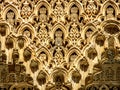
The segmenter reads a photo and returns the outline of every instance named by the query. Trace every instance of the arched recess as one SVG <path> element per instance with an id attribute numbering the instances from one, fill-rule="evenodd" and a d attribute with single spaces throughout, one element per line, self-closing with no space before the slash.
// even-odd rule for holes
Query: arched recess
<path id="1" fill-rule="evenodd" d="M 68 74 L 68 76 L 73 82 L 78 84 L 80 81 L 82 77 L 82 76 L 79 70 L 78 70 L 71 68 L 71 69 Z"/>
<path id="2" fill-rule="evenodd" d="M 74 52 L 77 56 L 76 58 L 73 56 L 75 60 L 72 62 L 75 62 L 77 58 L 77 57 L 81 56 L 81 51 L 77 48 L 74 47 L 70 49 L 67 53 L 66 59 L 68 63 L 70 58 L 70 57 L 73 53 L 74 56 Z"/>
<path id="3" fill-rule="evenodd" d="M 83 27 L 82 34 L 81 34 L 84 39 L 86 39 L 86 33 L 88 30 L 88 34 L 87 32 L 88 36 L 90 34 L 89 38 L 91 39 L 93 37 L 91 37 L 96 30 L 97 32 L 97 29 L 94 24 L 90 23 L 88 24 Z"/>
<path id="4" fill-rule="evenodd" d="M 28 42 L 28 39 L 24 36 L 20 35 L 16 38 L 19 38 L 17 39 L 18 47 L 21 49 L 25 47 L 27 42 Z"/>
<path id="5" fill-rule="evenodd" d="M 18 19 L 19 14 L 17 9 L 14 5 L 10 4 L 6 6 L 3 12 L 3 15 L 2 15 L 4 19 L 6 19 L 6 15 L 9 10 L 13 11 L 15 14 L 15 19 Z"/>
<path id="6" fill-rule="evenodd" d="M 120 26 L 119 28 L 120 23 L 118 21 L 112 20 L 108 20 L 106 21 L 102 23 L 101 22 L 100 28 L 101 26 L 101 30 L 103 33 L 104 31 L 106 35 L 109 34 L 114 35 L 118 34 L 119 30 L 120 32 Z"/>
<path id="7" fill-rule="evenodd" d="M 9 48 L 13 49 L 11 48 L 16 48 L 16 44 L 15 41 L 16 43 L 16 38 L 11 34 L 7 36 L 6 39 L 5 44 L 7 49 L 11 49 Z"/>
<path id="8" fill-rule="evenodd" d="M 10 28 L 9 26 L 8 23 L 4 22 L 4 21 L 0 22 L 0 32 L 1 34 L 3 33 L 3 34 L 8 35 L 10 34 Z M 1 28 L 3 25 L 5 28 L 3 28 L 3 29 Z M 2 30 L 1 30 L 2 29 Z M 3 30 L 3 31 L 2 31 Z M 4 31 L 5 30 L 5 31 Z"/>
<path id="9" fill-rule="evenodd" d="M 56 23 L 58 24 L 55 24 L 51 30 L 52 30 L 50 34 L 52 39 L 54 39 L 54 35 L 57 29 L 60 29 L 63 33 L 64 37 L 63 38 L 64 40 L 67 36 L 67 31 L 66 33 L 67 30 L 65 26 L 61 23 Z"/>
<path id="10" fill-rule="evenodd" d="M 100 46 L 104 46 L 105 40 L 106 40 L 105 36 L 102 32 L 98 33 L 100 32 L 96 32 L 95 34 L 94 32 L 93 38 L 94 42 L 98 45 Z"/>
<path id="11" fill-rule="evenodd" d="M 33 57 L 34 59 L 35 54 L 35 50 L 30 47 L 25 47 L 27 48 L 24 48 L 23 54 L 24 60 L 25 62 L 30 61 Z"/>
<path id="12" fill-rule="evenodd" d="M 105 15 L 105 13 L 108 6 L 112 6 L 115 10 L 115 15 L 118 15 L 119 11 L 118 12 L 119 8 L 115 2 L 111 0 L 104 2 L 103 6 L 102 7 L 100 12 L 103 12 L 104 17 Z"/>
<path id="13" fill-rule="evenodd" d="M 93 44 L 89 44 L 85 46 L 82 51 L 84 56 L 85 56 L 90 59 L 93 60 L 97 57 L 98 54 L 96 50 L 95 46 L 91 45 Z"/>
<path id="14" fill-rule="evenodd" d="M 41 53 L 47 54 L 46 55 L 46 59 L 48 59 L 48 64 L 52 58 L 52 57 L 49 51 L 46 47 L 41 47 L 40 49 L 36 51 L 36 55 L 38 59 L 39 58 Z"/>
<path id="15" fill-rule="evenodd" d="M 77 63 L 77 68 L 82 71 L 86 72 L 88 70 L 89 66 L 89 62 L 87 58 L 85 57 L 78 57 L 76 61 Z"/>
<path id="16" fill-rule="evenodd" d="M 48 82 L 49 78 L 48 77 L 48 72 L 47 74 L 46 70 L 40 70 L 38 74 L 36 79 L 37 79 L 38 84 L 42 86 L 43 85 Z"/>
<path id="17" fill-rule="evenodd" d="M 35 34 L 35 29 L 34 28 L 31 24 L 27 23 L 24 23 L 19 26 L 21 27 L 18 27 L 17 32 L 19 35 L 22 35 L 25 30 L 27 29 L 30 33 L 31 37 L 30 35 L 31 39 L 33 39 Z"/>
<path id="18" fill-rule="evenodd" d="M 60 76 L 61 77 L 61 79 L 64 79 L 62 80 L 62 83 L 66 82 L 68 77 L 67 77 L 68 75 L 67 71 L 64 68 L 54 68 L 51 74 L 51 76 L 50 76 L 53 81 L 53 82 L 56 82 L 56 80 L 55 80 L 57 76 L 59 77 Z M 60 75 L 61 75 L 61 76 Z"/>
<path id="19" fill-rule="evenodd" d="M 34 10 L 36 15 L 38 15 L 38 10 L 39 10 L 41 6 L 45 6 L 46 7 L 48 11 L 48 15 L 50 15 L 51 11 L 50 13 L 51 9 L 50 4 L 46 1 L 39 1 L 36 6 L 35 10 Z M 37 12 L 36 13 L 36 11 L 37 11 Z"/>
<path id="20" fill-rule="evenodd" d="M 89 59 L 94 60 L 97 56 L 97 52 L 95 48 L 93 47 L 91 47 L 86 50 L 86 55 Z"/>
<path id="21" fill-rule="evenodd" d="M 76 6 L 78 7 L 79 11 L 79 18 L 80 16 L 83 12 L 82 10 L 83 10 L 82 4 L 77 1 L 71 1 L 68 6 L 67 9 L 68 12 L 67 12 L 70 16 L 70 11 L 71 7 L 75 5 Z"/>

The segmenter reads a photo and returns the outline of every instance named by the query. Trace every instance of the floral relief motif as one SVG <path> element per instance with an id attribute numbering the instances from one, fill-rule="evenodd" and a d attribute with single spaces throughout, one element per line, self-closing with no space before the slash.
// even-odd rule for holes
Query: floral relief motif
<path id="1" fill-rule="evenodd" d="M 60 0 L 57 0 L 55 7 L 53 11 L 53 13 L 57 16 L 55 16 L 58 22 L 63 21 L 64 21 L 65 11 L 64 12 L 64 7 L 62 3 L 64 3 Z"/>
<path id="2" fill-rule="evenodd" d="M 94 20 L 94 18 L 98 12 L 98 7 L 95 1 L 93 0 L 88 0 L 86 4 L 86 8 L 85 11 L 87 14 L 89 18 L 90 16 L 90 22 L 93 18 Z"/>
<path id="3" fill-rule="evenodd" d="M 0 0 L 0 90 L 104 90 L 120 90 L 120 17 L 119 19 L 120 13 L 119 11 L 120 7 L 120 0 Z"/>
<path id="4" fill-rule="evenodd" d="M 21 15 L 24 19 L 28 19 L 32 12 L 32 7 L 30 3 L 26 0 L 24 1 L 26 2 L 23 2 L 21 9 Z"/>

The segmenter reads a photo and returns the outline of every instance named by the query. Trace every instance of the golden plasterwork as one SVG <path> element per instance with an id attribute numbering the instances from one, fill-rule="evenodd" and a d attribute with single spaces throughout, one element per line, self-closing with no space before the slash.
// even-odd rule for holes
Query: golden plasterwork
<path id="1" fill-rule="evenodd" d="M 120 0 L 0 0 L 0 90 L 120 90 Z"/>

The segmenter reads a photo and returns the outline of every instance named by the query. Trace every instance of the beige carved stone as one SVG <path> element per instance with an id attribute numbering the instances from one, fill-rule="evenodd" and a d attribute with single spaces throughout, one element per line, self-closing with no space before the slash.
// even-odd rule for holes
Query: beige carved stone
<path id="1" fill-rule="evenodd" d="M 0 0 L 0 90 L 120 90 L 120 0 Z"/>

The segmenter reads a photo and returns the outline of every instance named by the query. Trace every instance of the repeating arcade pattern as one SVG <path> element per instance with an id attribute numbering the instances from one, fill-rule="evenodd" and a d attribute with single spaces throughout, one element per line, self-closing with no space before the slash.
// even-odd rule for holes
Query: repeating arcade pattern
<path id="1" fill-rule="evenodd" d="M 120 90 L 120 0 L 0 0 L 0 90 Z"/>

